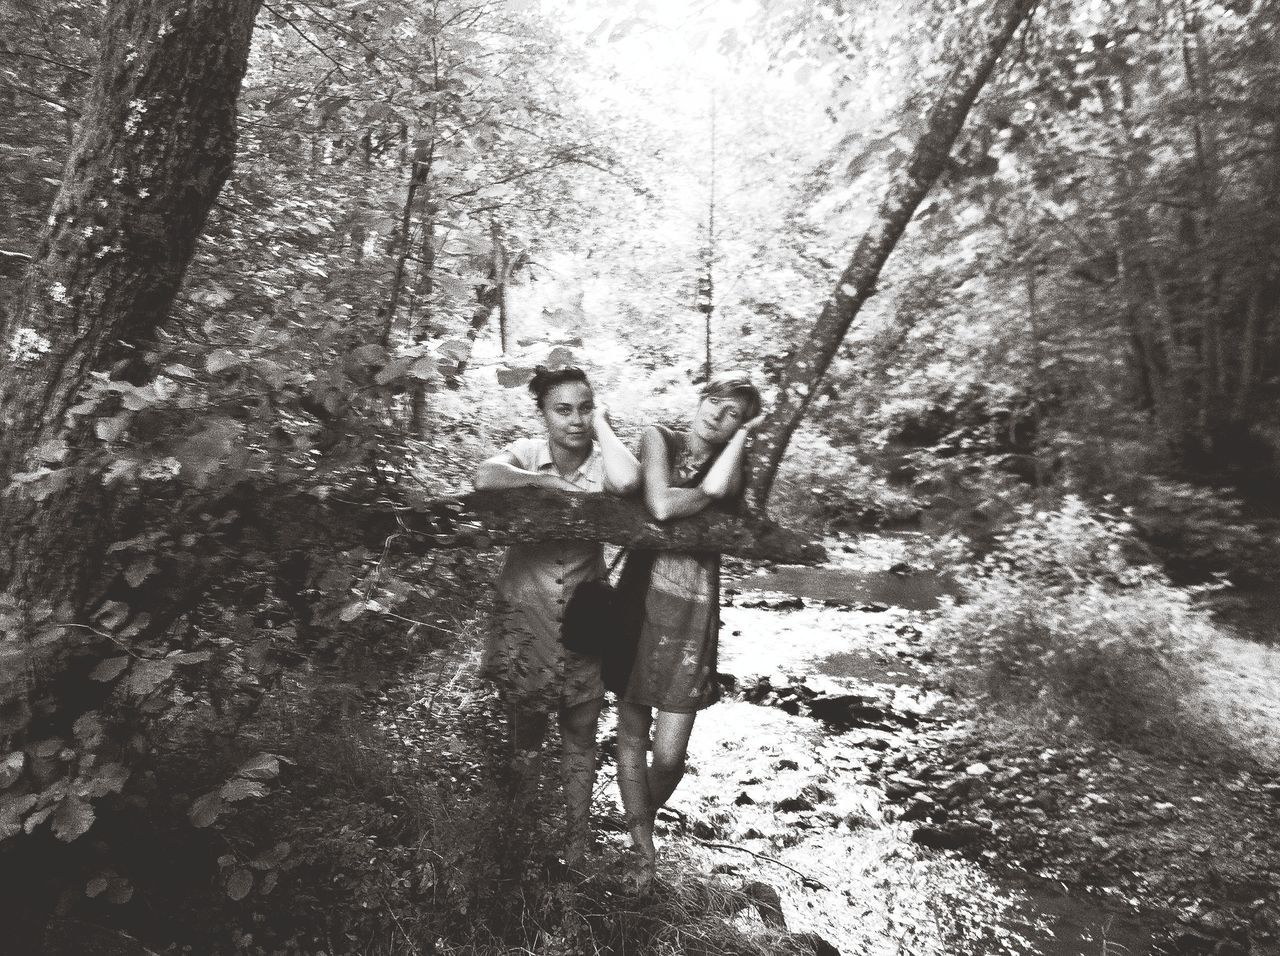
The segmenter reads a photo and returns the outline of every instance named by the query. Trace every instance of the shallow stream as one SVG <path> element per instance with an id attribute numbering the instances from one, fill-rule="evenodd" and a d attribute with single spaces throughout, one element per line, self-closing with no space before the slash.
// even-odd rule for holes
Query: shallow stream
<path id="1" fill-rule="evenodd" d="M 836 733 L 785 700 L 767 699 L 772 707 L 730 698 L 700 716 L 692 737 L 689 773 L 673 800 L 662 839 L 710 871 L 767 883 L 777 889 L 790 930 L 818 933 L 845 954 L 910 954 L 947 956 L 1147 954 L 1150 936 L 1136 921 L 1086 896 L 1011 873 L 989 850 L 984 865 L 911 842 L 916 824 L 899 819 L 872 770 L 913 749 L 913 742 L 958 732 L 942 718 L 918 647 L 919 624 L 953 585 L 932 572 L 909 568 L 910 535 L 861 536 L 856 546 L 833 541 L 831 562 L 816 568 L 780 567 L 726 582 L 720 668 L 744 686 L 787 688 L 799 683 L 823 693 L 858 696 L 891 718 Z"/>

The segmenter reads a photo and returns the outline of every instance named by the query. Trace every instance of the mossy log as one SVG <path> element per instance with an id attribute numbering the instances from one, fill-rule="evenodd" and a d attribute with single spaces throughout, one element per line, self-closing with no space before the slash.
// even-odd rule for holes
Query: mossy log
<path id="1" fill-rule="evenodd" d="M 659 550 L 698 550 L 782 563 L 815 564 L 825 559 L 825 550 L 811 535 L 781 526 L 763 514 L 732 512 L 715 506 L 695 516 L 663 523 L 653 520 L 638 498 L 520 488 L 476 491 L 453 498 L 439 498 L 387 509 L 363 505 L 352 530 L 363 536 L 401 534 L 393 550 L 400 553 L 448 548 L 479 548 L 523 542 L 554 540 L 594 541 Z"/>

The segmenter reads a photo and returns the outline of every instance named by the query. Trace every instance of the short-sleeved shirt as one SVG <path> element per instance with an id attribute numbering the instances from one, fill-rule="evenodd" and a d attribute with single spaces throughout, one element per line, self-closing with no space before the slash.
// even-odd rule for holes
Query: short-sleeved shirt
<path id="1" fill-rule="evenodd" d="M 509 548 L 497 586 L 499 593 L 510 599 L 519 599 L 524 589 L 530 586 L 544 592 L 563 591 L 565 600 L 578 582 L 599 573 L 602 561 L 602 548 L 599 543 L 567 540 L 516 544 Z M 528 438 L 515 441 L 503 450 L 515 460 L 516 466 L 524 470 L 558 475 L 548 440 Z M 604 468 L 598 444 L 593 441 L 590 455 L 574 473 L 561 477 L 582 492 L 600 493 L 604 491 Z"/>
<path id="2" fill-rule="evenodd" d="M 510 547 L 496 585 L 497 598 L 494 623 L 484 652 L 484 671 L 523 703 L 570 706 L 604 696 L 598 659 L 581 657 L 566 650 L 559 639 L 564 607 L 578 582 L 604 575 L 603 551 L 600 543 L 572 540 L 520 543 Z M 547 439 L 526 438 L 512 443 L 504 450 L 523 470 L 558 474 Z M 580 492 L 597 493 L 604 492 L 604 468 L 599 446 L 594 442 L 587 458 L 574 473 L 560 476 Z"/>

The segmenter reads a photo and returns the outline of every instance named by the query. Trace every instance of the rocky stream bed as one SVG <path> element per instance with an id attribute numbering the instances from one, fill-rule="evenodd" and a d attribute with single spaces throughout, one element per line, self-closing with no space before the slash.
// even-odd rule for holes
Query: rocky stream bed
<path id="1" fill-rule="evenodd" d="M 725 676 L 725 700 L 699 717 L 691 745 L 689 774 L 660 822 L 665 867 L 697 867 L 731 880 L 777 888 L 782 916 L 791 930 L 815 933 L 842 954 L 983 954 L 1259 954 L 1280 952 L 1280 776 L 1249 760 L 1130 748 L 989 719 L 940 692 L 939 663 L 921 636 L 925 618 L 950 583 L 894 560 L 903 542 L 887 539 L 834 548 L 834 561 L 818 568 L 742 569 L 726 581 L 720 670 Z M 610 778 L 601 791 L 613 800 Z"/>

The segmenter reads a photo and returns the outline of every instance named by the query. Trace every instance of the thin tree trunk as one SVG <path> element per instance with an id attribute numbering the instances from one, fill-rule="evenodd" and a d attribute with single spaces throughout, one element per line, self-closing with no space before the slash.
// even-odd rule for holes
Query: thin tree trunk
<path id="1" fill-rule="evenodd" d="M 781 377 L 778 402 L 757 437 L 753 454 L 754 464 L 748 498 L 753 508 L 763 509 L 789 440 L 800 422 L 838 348 L 862 305 L 873 295 L 882 268 L 910 222 L 914 212 L 945 167 L 953 145 L 975 100 L 1012 37 L 1034 8 L 1035 0 L 1003 0 L 981 18 L 975 28 L 976 38 L 971 55 L 963 56 L 953 69 L 926 119 L 925 128 L 904 170 L 896 176 L 880 206 L 874 224 L 866 231 L 820 314 L 810 337 L 796 350 Z"/>
<path id="2" fill-rule="evenodd" d="M 1217 138 L 1210 115 L 1212 105 L 1208 55 L 1201 34 L 1201 24 L 1187 1 L 1182 2 L 1182 58 L 1187 89 L 1195 106 L 1191 116 L 1193 150 L 1197 171 L 1203 229 L 1191 244 L 1191 259 L 1199 263 L 1201 272 L 1198 383 L 1197 444 L 1203 449 L 1210 449 L 1225 392 L 1225 370 L 1221 352 L 1221 332 L 1226 310 L 1222 276 L 1214 252 L 1218 244 L 1216 227 L 1219 171 Z"/>
<path id="3" fill-rule="evenodd" d="M 1153 413 L 1158 431 L 1168 447 L 1180 455 L 1185 452 L 1189 435 L 1192 396 L 1187 388 L 1192 368 L 1192 349 L 1179 327 L 1178 317 L 1157 268 L 1150 262 L 1149 253 L 1153 231 L 1139 192 L 1140 170 L 1136 171 L 1129 165 L 1129 158 L 1141 152 L 1131 117 L 1135 95 L 1126 73 L 1121 72 L 1116 77 L 1120 95 L 1113 107 L 1119 121 L 1119 133 L 1130 152 L 1118 166 L 1116 180 L 1119 199 L 1116 213 L 1117 249 L 1127 305 L 1127 315 L 1146 352 L 1148 374 L 1152 381 Z"/>
<path id="4" fill-rule="evenodd" d="M 426 301 L 427 318 L 425 322 L 429 323 L 435 287 L 436 239 L 436 198 L 432 188 L 436 140 L 439 129 L 439 99 L 436 95 L 432 100 L 430 123 L 430 136 L 427 148 L 427 169 L 423 180 L 426 192 L 424 203 L 425 213 L 422 247 L 422 272 L 419 283 L 420 294 Z M 411 387 L 410 402 L 410 431 L 420 437 L 426 437 L 427 384 L 416 380 Z M 433 34 L 431 39 L 432 91 L 438 94 L 441 88 L 438 34 Z M 419 330 L 415 340 L 420 343 L 426 341 L 430 333 L 429 325 Z M 439 2 L 432 4 L 432 17 L 439 19 Z"/>
<path id="5" fill-rule="evenodd" d="M 1028 319 L 1031 347 L 1031 359 L 1032 365 L 1030 377 L 1033 382 L 1039 381 L 1044 367 L 1043 346 L 1043 338 L 1039 313 L 1037 270 L 1042 257 L 1038 249 L 1033 245 L 1033 255 L 1027 265 L 1026 280 Z M 1041 454 L 1044 446 L 1042 417 L 1036 414 L 1036 436 L 1034 441 L 1032 454 L 1035 486 L 1039 488 L 1046 484 L 1047 476 L 1047 465 Z M 1015 419 L 1010 417 L 1010 437 L 1012 443 L 1012 431 Z M 1032 402 L 1032 413 L 1037 412 Z"/>
<path id="6" fill-rule="evenodd" d="M 412 250 L 411 234 L 412 228 L 412 216 L 416 195 L 423 178 L 424 163 L 415 158 L 411 163 L 409 181 L 395 241 L 396 259 L 380 335 L 380 343 L 385 347 L 389 345 L 409 257 Z"/>
<path id="7" fill-rule="evenodd" d="M 704 313 L 705 357 L 704 373 L 708 382 L 713 376 L 712 326 L 715 303 L 714 274 L 716 241 L 715 202 L 716 196 L 717 150 L 716 103 L 715 92 L 713 88 L 711 105 L 710 142 L 710 173 L 708 215 L 708 237 L 705 282 L 705 299 L 698 303 Z"/>
<path id="8" fill-rule="evenodd" d="M 1171 447 L 1181 443 L 1183 432 L 1183 396 L 1171 386 L 1173 356 L 1170 349 L 1150 319 L 1142 270 L 1132 263 L 1128 240 L 1121 238 L 1117 244 L 1119 276 L 1126 300 L 1123 312 L 1138 350 L 1151 403 L 1151 413 L 1159 433 Z"/>
<path id="9" fill-rule="evenodd" d="M 494 219 L 491 223 L 491 233 L 493 248 L 494 271 L 497 284 L 496 297 L 499 325 L 500 353 L 506 356 L 508 349 L 508 317 L 507 284 L 510 274 L 509 252 L 505 245 L 498 222 Z"/>
<path id="10" fill-rule="evenodd" d="M 1244 422 L 1249 416 L 1249 407 L 1253 396 L 1259 339 L 1262 325 L 1261 310 L 1261 292 L 1256 290 L 1249 296 L 1239 354 L 1239 373 L 1232 417 L 1237 422 Z"/>
<path id="11" fill-rule="evenodd" d="M 435 242 L 436 236 L 435 222 L 436 211 L 428 179 L 425 200 L 425 216 L 422 246 L 422 269 L 418 294 L 425 302 L 423 324 L 417 334 L 417 341 L 424 342 L 429 337 L 432 302 L 434 294 L 434 272 L 436 256 Z M 411 394 L 411 432 L 420 437 L 425 437 L 426 425 L 427 388 L 424 382 L 414 381 Z"/>

